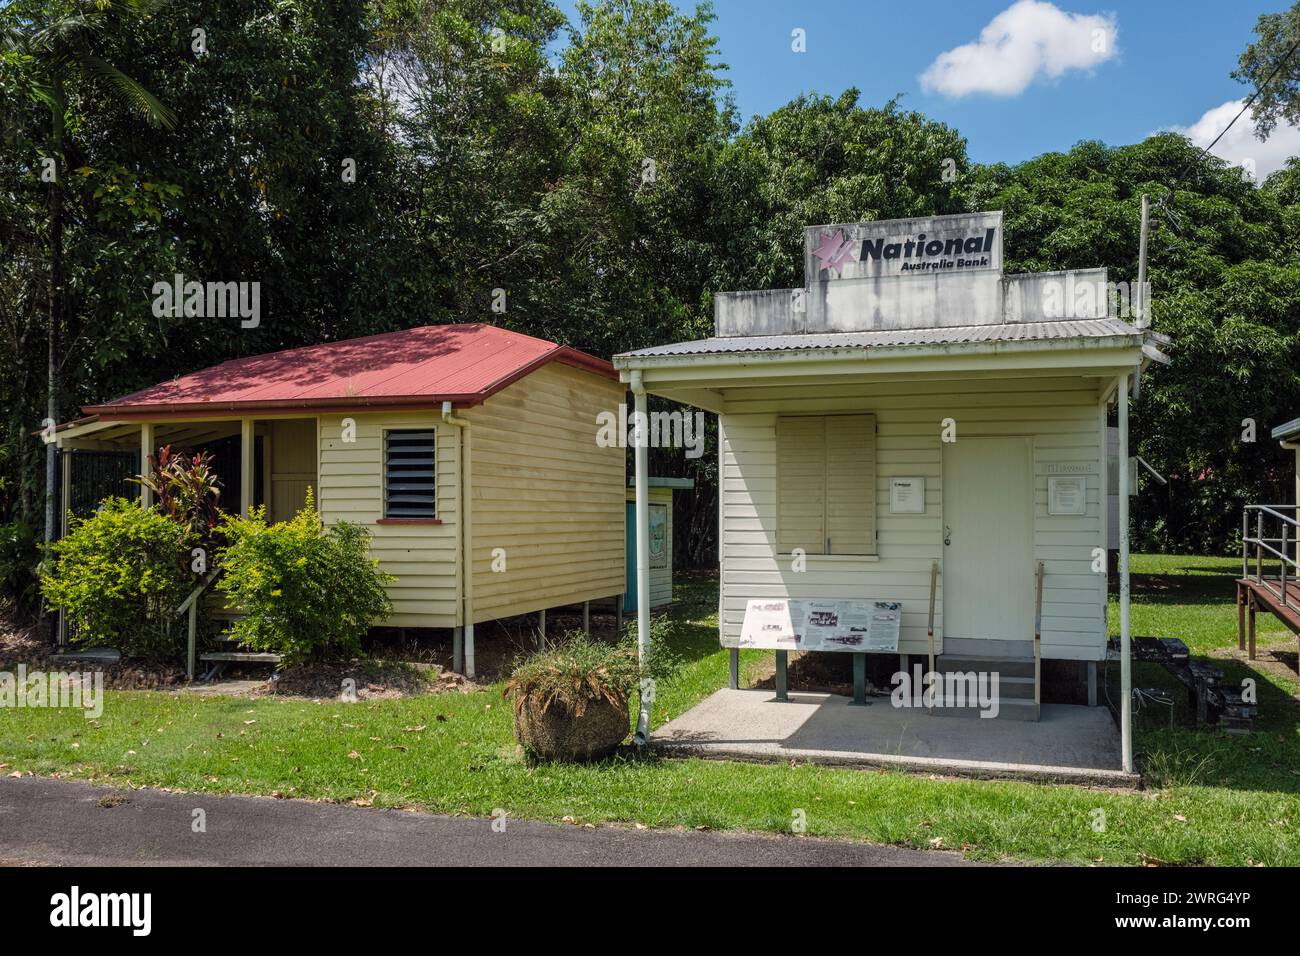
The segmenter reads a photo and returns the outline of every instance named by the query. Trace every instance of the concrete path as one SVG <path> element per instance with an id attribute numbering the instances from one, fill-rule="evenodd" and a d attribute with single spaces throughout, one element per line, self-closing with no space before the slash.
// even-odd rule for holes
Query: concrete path
<path id="1" fill-rule="evenodd" d="M 72 781 L 27 777 L 0 779 L 0 865 L 75 865 L 508 866 L 641 866 L 654 865 L 791 866 L 968 866 L 959 854 L 809 838 L 603 827 L 589 828 L 507 819 L 504 833 L 493 832 L 490 819 L 449 817 L 269 798 L 166 793 L 158 790 L 115 790 Z M 204 811 L 207 832 L 193 832 L 196 808 Z"/>
<path id="2" fill-rule="evenodd" d="M 666 754 L 787 763 L 792 760 L 832 765 L 882 767 L 978 777 L 1018 778 L 1111 786 L 1134 786 L 1139 778 L 1120 771 L 1120 737 L 1107 708 L 1045 704 L 1038 722 L 929 714 L 923 709 L 893 707 L 888 697 L 871 698 L 871 706 L 853 707 L 849 698 L 829 694 L 791 691 L 788 702 L 775 702 L 773 690 L 723 688 L 651 734 L 651 744 Z"/>

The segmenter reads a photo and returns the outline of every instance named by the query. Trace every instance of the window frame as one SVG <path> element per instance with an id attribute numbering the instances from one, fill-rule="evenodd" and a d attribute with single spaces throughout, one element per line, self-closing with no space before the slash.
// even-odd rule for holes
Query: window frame
<path id="1" fill-rule="evenodd" d="M 439 508 L 440 492 L 438 485 L 438 436 L 436 426 L 431 425 L 424 427 L 399 427 L 383 429 L 380 451 L 381 463 L 382 514 L 379 523 L 391 524 L 410 523 L 441 523 Z M 392 508 L 390 484 L 393 478 L 401 476 L 391 473 L 390 442 L 394 436 L 427 434 L 431 449 L 429 453 L 430 473 L 428 480 L 432 496 L 429 506 L 429 514 L 409 514 L 417 505 L 398 503 L 398 508 L 405 508 L 408 513 L 392 513 Z M 417 465 L 422 462 L 410 462 Z"/>

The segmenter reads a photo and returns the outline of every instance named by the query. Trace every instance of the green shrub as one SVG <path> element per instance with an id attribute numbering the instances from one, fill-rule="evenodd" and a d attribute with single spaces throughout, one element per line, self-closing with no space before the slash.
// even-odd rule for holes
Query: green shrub
<path id="1" fill-rule="evenodd" d="M 115 647 L 128 656 L 160 657 L 178 653 L 181 632 L 172 615 L 195 584 L 194 575 L 187 569 L 188 541 L 186 529 L 156 510 L 143 508 L 138 502 L 112 497 L 105 499 L 99 511 L 90 517 L 72 520 L 68 534 L 50 546 L 55 559 L 41 563 L 40 586 L 49 604 L 67 613 L 72 639 L 80 644 L 101 644 Z"/>
<path id="2" fill-rule="evenodd" d="M 223 573 L 216 585 L 246 616 L 234 622 L 232 635 L 253 649 L 283 655 L 287 664 L 356 654 L 370 625 L 387 617 L 392 609 L 384 587 L 396 578 L 382 571 L 369 554 L 369 533 L 363 528 L 343 521 L 323 530 L 310 489 L 305 507 L 290 521 L 268 525 L 263 507 L 246 516 L 227 516 L 221 527 L 229 543 L 217 553 Z"/>
<path id="3" fill-rule="evenodd" d="M 39 583 L 36 571 L 40 556 L 38 528 L 33 524 L 20 520 L 0 525 L 0 606 L 13 613 L 18 620 L 27 620 L 35 614 L 39 592 Z"/>

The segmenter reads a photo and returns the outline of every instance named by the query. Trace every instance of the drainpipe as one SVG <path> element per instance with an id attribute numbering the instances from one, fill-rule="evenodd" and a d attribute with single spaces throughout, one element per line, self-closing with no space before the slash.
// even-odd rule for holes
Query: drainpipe
<path id="1" fill-rule="evenodd" d="M 634 429 L 636 558 L 637 606 L 637 639 L 638 661 L 644 664 L 649 646 L 650 586 L 648 524 L 648 451 L 649 432 L 647 412 L 647 399 L 640 370 L 632 370 L 630 378 L 630 386 L 634 396 Z M 639 711 L 634 740 L 639 748 L 647 742 L 654 686 L 647 683 L 643 676 L 639 696 Z"/>
<path id="2" fill-rule="evenodd" d="M 464 672 L 466 677 L 472 680 L 475 676 L 474 649 L 474 632 L 472 522 L 471 506 L 472 474 L 471 433 L 469 421 L 454 415 L 452 403 L 446 400 L 442 404 L 442 421 L 446 424 L 458 428 L 461 440 L 459 444 L 460 472 L 458 503 L 460 532 L 459 539 L 462 581 L 461 591 L 464 652 Z"/>
<path id="3" fill-rule="evenodd" d="M 1122 767 L 1127 774 L 1133 771 L 1130 633 L 1129 510 L 1129 492 L 1129 376 L 1125 374 L 1119 378 L 1117 390 L 1118 420 L 1118 443 L 1119 473 L 1118 477 L 1120 609 L 1121 725 Z"/>

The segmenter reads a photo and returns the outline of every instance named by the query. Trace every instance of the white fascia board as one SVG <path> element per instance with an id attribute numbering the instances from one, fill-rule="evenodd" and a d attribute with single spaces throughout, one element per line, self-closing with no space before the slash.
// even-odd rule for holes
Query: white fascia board
<path id="1" fill-rule="evenodd" d="M 1091 339 L 1062 340 L 1045 349 L 1041 341 L 1033 343 L 1014 342 L 870 348 L 852 348 L 664 356 L 628 357 L 628 368 L 640 369 L 645 384 L 696 383 L 706 388 L 712 379 L 760 379 L 797 376 L 815 379 L 833 375 L 854 375 L 899 373 L 1005 371 L 1038 369 L 1081 370 L 1137 365 L 1141 358 L 1141 346 L 1130 337 L 1119 336 Z"/>
<path id="2" fill-rule="evenodd" d="M 98 419 L 81 424 L 75 424 L 59 429 L 55 433 L 56 444 L 61 447 L 68 441 L 87 438 L 109 429 L 119 428 L 124 424 L 119 421 L 106 421 Z"/>

